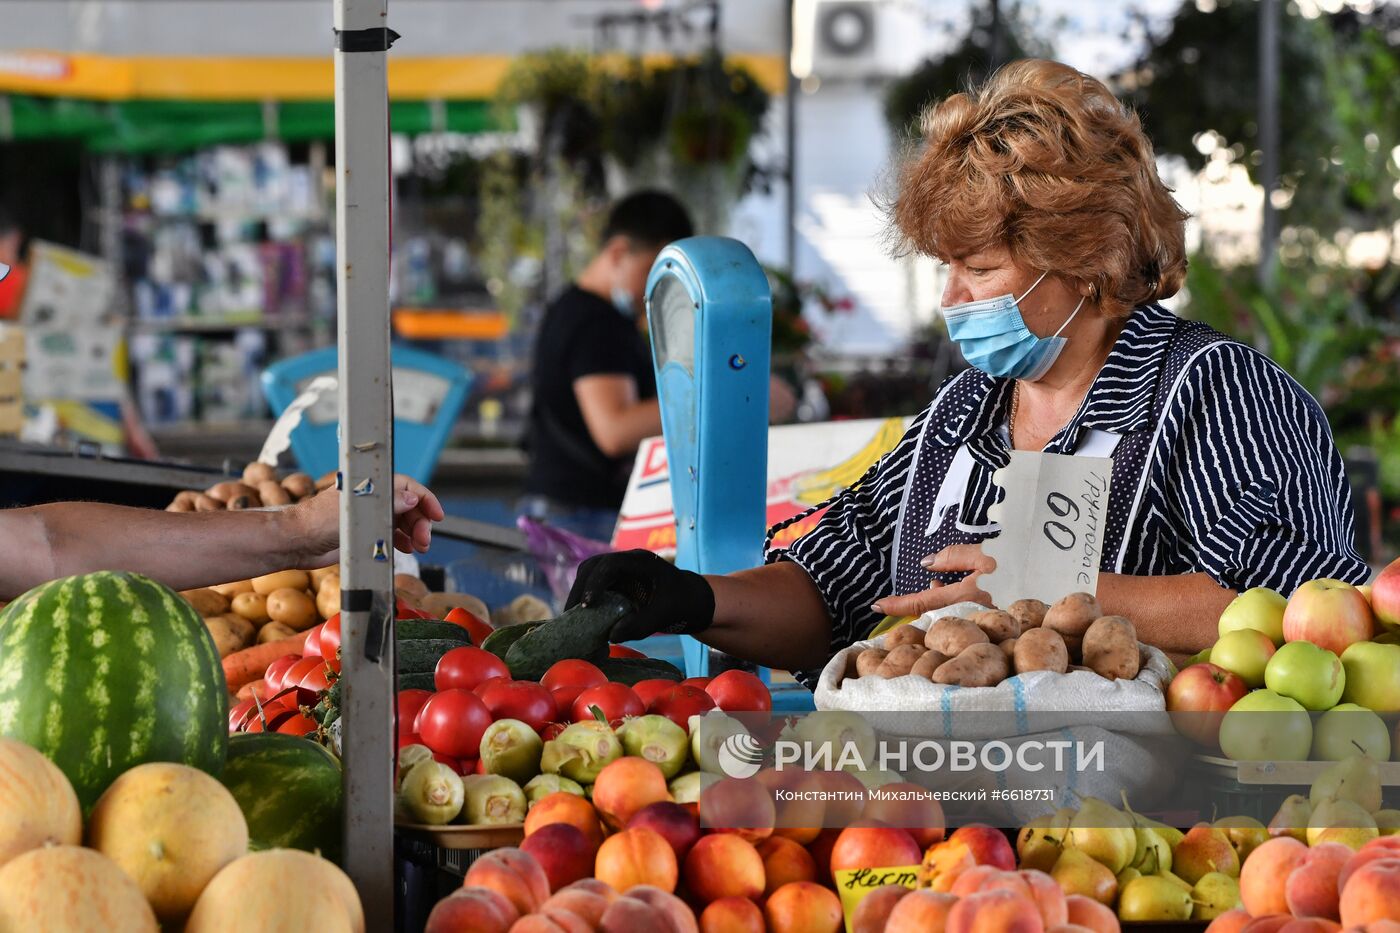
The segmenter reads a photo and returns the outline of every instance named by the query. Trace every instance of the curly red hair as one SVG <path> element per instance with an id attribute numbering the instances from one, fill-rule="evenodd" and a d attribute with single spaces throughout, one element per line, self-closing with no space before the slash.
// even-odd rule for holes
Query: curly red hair
<path id="1" fill-rule="evenodd" d="M 994 244 L 1005 245 L 1017 262 L 1090 286 L 1091 294 L 1107 316 L 1123 317 L 1140 304 L 1176 294 L 1185 276 L 1184 212 L 1157 174 L 1152 147 L 1137 117 L 1099 81 L 1061 63 L 1027 58 L 1005 65 L 980 87 L 952 95 L 928 108 L 922 119 L 922 144 L 900 165 L 890 215 L 905 246 L 943 260 L 964 256 Z"/>

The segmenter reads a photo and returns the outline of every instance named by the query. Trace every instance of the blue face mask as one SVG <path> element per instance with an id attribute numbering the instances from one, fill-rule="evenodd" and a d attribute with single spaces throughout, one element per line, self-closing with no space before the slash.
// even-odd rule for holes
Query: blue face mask
<path id="1" fill-rule="evenodd" d="M 617 310 L 625 317 L 632 319 L 636 317 L 635 303 L 631 292 L 621 287 L 614 287 L 611 291 L 612 302 Z"/>
<path id="2" fill-rule="evenodd" d="M 1043 377 L 1057 359 L 1068 340 L 1059 336 L 1077 314 L 1084 302 L 1083 298 L 1063 325 L 1051 337 L 1038 337 L 1027 328 L 1018 305 L 1043 279 L 1047 273 L 1043 273 L 1019 299 L 1010 294 L 943 308 L 943 313 L 949 333 L 970 365 L 993 377 L 1034 381 Z"/>

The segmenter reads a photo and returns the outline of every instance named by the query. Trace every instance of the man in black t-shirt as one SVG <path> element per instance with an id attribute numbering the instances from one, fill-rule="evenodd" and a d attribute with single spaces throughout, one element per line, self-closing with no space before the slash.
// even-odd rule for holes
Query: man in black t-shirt
<path id="1" fill-rule="evenodd" d="M 537 336 L 531 373 L 533 402 L 529 426 L 530 463 L 520 512 L 596 540 L 609 540 L 624 495 L 633 458 L 641 440 L 662 433 L 651 355 L 641 329 L 646 278 L 659 252 L 667 243 L 693 235 L 692 223 L 684 207 L 670 195 L 657 191 L 640 191 L 620 200 L 610 213 L 598 253 L 574 283 L 549 304 Z"/>

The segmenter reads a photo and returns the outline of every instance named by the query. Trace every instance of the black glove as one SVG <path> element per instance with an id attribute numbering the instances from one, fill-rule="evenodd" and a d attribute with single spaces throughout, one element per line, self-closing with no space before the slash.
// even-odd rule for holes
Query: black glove
<path id="1" fill-rule="evenodd" d="M 697 634 L 712 625 L 715 608 L 713 589 L 702 575 L 680 569 L 650 551 L 638 549 L 595 556 L 582 562 L 566 603 L 566 609 L 579 604 L 589 605 L 604 593 L 615 593 L 630 601 L 637 609 L 620 619 L 611 630 L 610 641 L 616 643 L 644 638 L 654 634 Z"/>

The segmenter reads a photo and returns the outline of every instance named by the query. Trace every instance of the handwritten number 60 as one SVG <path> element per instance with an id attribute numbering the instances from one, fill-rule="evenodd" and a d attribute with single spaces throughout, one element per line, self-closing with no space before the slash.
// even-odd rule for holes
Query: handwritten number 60
<path id="1" fill-rule="evenodd" d="M 1075 545 L 1076 534 L 1064 524 L 1058 521 L 1049 521 L 1044 524 L 1043 533 L 1053 546 L 1063 551 L 1068 551 Z M 1054 492 L 1047 497 L 1046 506 L 1058 517 L 1070 517 L 1071 521 L 1079 520 L 1080 510 L 1074 501 L 1062 493 Z"/>

